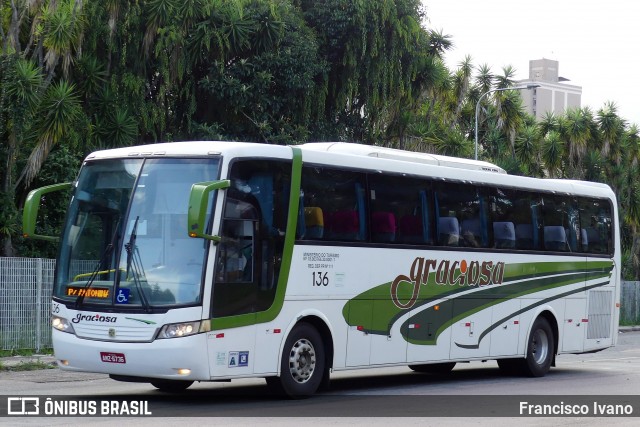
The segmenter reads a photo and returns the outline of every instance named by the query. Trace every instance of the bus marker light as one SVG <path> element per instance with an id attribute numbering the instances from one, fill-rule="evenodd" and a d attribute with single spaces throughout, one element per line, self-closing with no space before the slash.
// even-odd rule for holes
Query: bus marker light
<path id="1" fill-rule="evenodd" d="M 584 318 L 586 319 L 582 319 L 583 324 L 584 323 L 587 323 L 588 321 L 588 319 Z"/>
<path id="2" fill-rule="evenodd" d="M 363 331 L 364 330 L 363 326 L 357 326 L 357 330 L 359 331 Z"/>
<path id="3" fill-rule="evenodd" d="M 514 320 L 513 324 L 514 322 L 514 325 L 518 325 L 519 323 L 519 321 L 518 320 Z"/>
<path id="4" fill-rule="evenodd" d="M 471 323 L 470 322 L 466 322 L 468 323 L 465 323 L 465 327 L 471 327 Z"/>
<path id="5" fill-rule="evenodd" d="M 281 333 L 281 329 L 277 328 L 273 330 L 274 335 L 275 334 L 279 334 Z"/>
<path id="6" fill-rule="evenodd" d="M 189 375 L 191 372 L 191 370 L 186 368 L 180 368 L 176 370 L 179 375 Z"/>
<path id="7" fill-rule="evenodd" d="M 434 308 L 435 311 L 439 311 L 440 310 L 440 306 L 439 305 L 435 305 Z"/>
<path id="8" fill-rule="evenodd" d="M 220 333 L 216 334 L 215 338 L 224 338 L 225 334 L 223 333 Z"/>

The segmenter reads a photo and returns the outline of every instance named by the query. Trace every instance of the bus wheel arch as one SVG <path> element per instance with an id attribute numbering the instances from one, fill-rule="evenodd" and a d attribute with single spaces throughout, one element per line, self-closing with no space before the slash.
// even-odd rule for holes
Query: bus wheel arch
<path id="1" fill-rule="evenodd" d="M 312 325 L 320 333 L 323 343 L 325 351 L 325 367 L 328 381 L 328 372 L 333 368 L 334 352 L 334 346 L 333 335 L 327 323 L 320 317 L 313 315 L 309 315 L 298 320 L 297 323 L 306 322 Z"/>
<path id="2" fill-rule="evenodd" d="M 279 376 L 266 378 L 268 386 L 277 394 L 292 398 L 305 398 L 314 394 L 318 389 L 328 387 L 329 375 L 332 364 L 334 348 L 330 330 L 325 322 L 317 316 L 306 316 L 299 319 L 290 330 L 285 339 L 280 358 Z"/>

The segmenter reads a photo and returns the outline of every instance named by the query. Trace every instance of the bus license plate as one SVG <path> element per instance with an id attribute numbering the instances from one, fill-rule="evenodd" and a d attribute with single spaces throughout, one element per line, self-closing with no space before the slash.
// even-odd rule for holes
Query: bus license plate
<path id="1" fill-rule="evenodd" d="M 100 353 L 100 354 L 102 362 L 109 363 L 119 363 L 124 364 L 126 363 L 126 359 L 124 354 L 123 353 L 101 352 Z"/>

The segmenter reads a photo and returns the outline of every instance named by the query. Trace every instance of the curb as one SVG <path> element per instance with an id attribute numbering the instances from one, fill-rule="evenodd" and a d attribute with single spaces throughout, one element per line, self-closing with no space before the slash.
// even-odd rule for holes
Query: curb
<path id="1" fill-rule="evenodd" d="M 636 331 L 640 331 L 640 325 L 636 325 L 638 326 L 623 326 L 619 327 L 619 332 L 623 333 L 628 332 Z"/>

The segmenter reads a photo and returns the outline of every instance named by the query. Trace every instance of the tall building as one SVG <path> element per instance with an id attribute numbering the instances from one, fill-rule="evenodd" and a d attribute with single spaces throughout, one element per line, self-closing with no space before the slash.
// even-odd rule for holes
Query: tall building
<path id="1" fill-rule="evenodd" d="M 558 72 L 559 66 L 558 61 L 543 58 L 529 61 L 529 79 L 517 82 L 519 86 L 531 84 L 537 84 L 541 86 L 531 90 L 522 90 L 521 94 L 526 111 L 536 117 L 536 119 L 541 119 L 548 112 L 552 112 L 556 115 L 560 115 L 570 108 L 577 108 L 581 107 L 581 101 L 582 87 L 563 83 L 569 80 L 560 76 Z"/>

